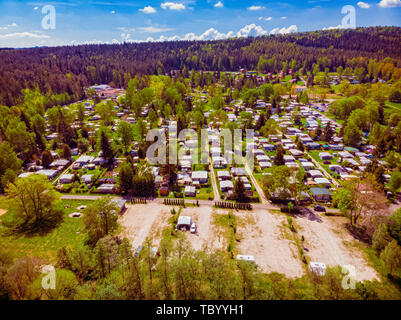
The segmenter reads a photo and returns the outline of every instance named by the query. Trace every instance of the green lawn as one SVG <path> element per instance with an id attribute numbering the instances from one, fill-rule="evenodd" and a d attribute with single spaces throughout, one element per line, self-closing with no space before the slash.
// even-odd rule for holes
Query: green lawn
<path id="1" fill-rule="evenodd" d="M 83 246 L 84 242 L 86 238 L 86 234 L 83 232 L 84 226 L 82 218 L 72 218 L 68 215 L 77 211 L 77 207 L 90 204 L 92 201 L 83 201 L 63 200 L 61 205 L 71 205 L 71 207 L 64 210 L 63 222 L 56 228 L 46 235 L 42 236 L 10 235 L 6 235 L 8 229 L 0 224 L 0 240 L 3 247 L 17 257 L 28 256 L 34 256 L 44 258 L 50 263 L 56 262 L 57 254 L 58 249 L 64 246 L 69 246 L 73 247 L 78 246 Z M 11 210 L 0 217 L 0 222 L 10 217 L 12 214 Z"/>

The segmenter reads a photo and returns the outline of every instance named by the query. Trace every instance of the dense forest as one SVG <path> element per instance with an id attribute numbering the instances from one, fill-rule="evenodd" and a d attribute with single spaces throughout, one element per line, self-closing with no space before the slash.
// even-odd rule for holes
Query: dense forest
<path id="1" fill-rule="evenodd" d="M 50 96 L 54 94 L 68 94 L 68 101 L 75 101 L 84 97 L 84 86 L 110 82 L 117 87 L 126 87 L 130 79 L 136 75 L 168 73 L 172 70 L 197 70 L 236 71 L 240 68 L 255 69 L 266 72 L 278 72 L 286 66 L 305 72 L 313 70 L 317 65 L 323 70 L 327 68 L 334 72 L 338 67 L 347 68 L 362 68 L 372 76 L 372 60 L 377 74 L 386 80 L 400 78 L 401 56 L 400 42 L 401 36 L 401 27 L 375 27 L 352 30 L 334 30 L 250 38 L 243 38 L 215 41 L 188 41 L 144 43 L 131 43 L 108 45 L 86 45 L 50 48 L 40 48 L 0 51 L 0 105 L 12 106 L 21 103 L 23 89 L 39 86 L 40 91 Z"/>

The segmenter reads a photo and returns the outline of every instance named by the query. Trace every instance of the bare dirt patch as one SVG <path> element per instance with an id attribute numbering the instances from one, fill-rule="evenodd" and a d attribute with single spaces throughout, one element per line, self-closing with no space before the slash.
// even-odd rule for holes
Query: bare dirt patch
<path id="1" fill-rule="evenodd" d="M 0 216 L 4 215 L 7 211 L 3 209 L 0 209 Z"/>
<path id="2" fill-rule="evenodd" d="M 286 228 L 284 226 L 287 218 L 283 215 L 270 213 L 266 210 L 259 210 L 250 212 L 235 212 L 237 219 L 237 227 L 241 240 L 236 246 L 239 254 L 254 256 L 257 265 L 266 273 L 276 272 L 285 274 L 288 277 L 294 278 L 302 276 L 304 272 L 303 264 L 300 260 L 295 242 L 289 239 Z"/>
<path id="3" fill-rule="evenodd" d="M 191 234 L 190 232 L 186 232 L 186 238 L 190 243 L 193 249 L 198 250 L 204 250 L 209 249 L 213 250 L 220 249 L 225 249 L 227 242 L 223 229 L 214 223 L 215 215 L 220 214 L 227 213 L 208 206 L 201 207 L 190 207 L 182 209 L 180 216 L 190 216 L 197 226 L 197 234 Z"/>
<path id="4" fill-rule="evenodd" d="M 136 205 L 130 205 L 122 218 L 120 218 L 120 223 L 122 227 L 122 232 L 131 242 L 134 248 L 135 248 L 142 244 L 148 237 L 152 239 L 154 245 L 157 245 L 161 239 L 163 229 L 169 226 L 169 219 L 171 215 L 170 211 L 174 208 L 158 204 L 149 204 L 143 205 L 140 204 Z"/>
<path id="5" fill-rule="evenodd" d="M 356 281 L 379 279 L 377 272 L 369 265 L 366 254 L 357 246 L 361 244 L 348 233 L 344 225 L 345 219 L 341 217 L 322 217 L 318 220 L 312 220 L 305 217 L 300 217 L 293 220 L 301 228 L 297 231 L 306 238 L 303 244 L 306 255 L 310 257 L 312 261 L 322 262 L 330 266 L 341 265 L 339 266 L 351 265 L 355 267 L 356 271 Z"/>

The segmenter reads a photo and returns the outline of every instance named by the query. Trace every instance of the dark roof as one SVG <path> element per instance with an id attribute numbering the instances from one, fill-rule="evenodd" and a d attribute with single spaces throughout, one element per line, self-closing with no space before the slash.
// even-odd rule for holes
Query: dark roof
<path id="1" fill-rule="evenodd" d="M 310 191 L 311 192 L 313 196 L 326 195 L 331 196 L 331 194 L 330 190 L 329 190 L 325 188 L 311 188 Z"/>

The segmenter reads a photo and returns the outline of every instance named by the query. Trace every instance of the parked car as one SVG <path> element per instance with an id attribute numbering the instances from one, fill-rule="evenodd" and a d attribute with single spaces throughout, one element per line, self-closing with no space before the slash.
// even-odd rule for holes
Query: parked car
<path id="1" fill-rule="evenodd" d="M 315 211 L 320 212 L 326 212 L 326 208 L 320 205 L 315 205 L 314 208 Z"/>
<path id="2" fill-rule="evenodd" d="M 323 161 L 323 165 L 324 164 L 328 165 L 331 164 L 331 162 L 327 160 Z"/>
<path id="3" fill-rule="evenodd" d="M 196 233 L 197 229 L 195 222 L 194 224 L 193 222 L 190 228 L 190 232 L 194 234 Z"/>

